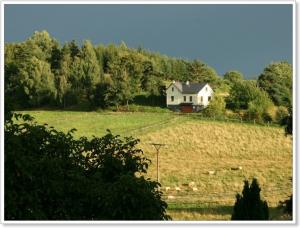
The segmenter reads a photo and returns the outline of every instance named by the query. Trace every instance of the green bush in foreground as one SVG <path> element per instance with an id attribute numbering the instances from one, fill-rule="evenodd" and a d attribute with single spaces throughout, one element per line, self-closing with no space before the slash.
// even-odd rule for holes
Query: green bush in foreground
<path id="1" fill-rule="evenodd" d="M 254 178 L 250 186 L 249 185 L 248 181 L 244 181 L 244 188 L 242 192 L 242 195 L 238 194 L 236 196 L 236 201 L 233 209 L 232 220 L 267 220 L 269 219 L 269 215 L 268 206 L 266 201 L 262 201 L 260 197 L 260 192 L 261 190 L 258 183 L 256 179 Z"/>
<path id="2" fill-rule="evenodd" d="M 15 118 L 21 118 L 24 123 L 18 125 L 8 118 L 5 124 L 5 220 L 166 220 L 171 218 L 166 214 L 167 205 L 161 198 L 162 193 L 158 190 L 160 183 L 144 178 L 141 174 L 146 173 L 150 161 L 143 156 L 143 151 L 135 147 L 139 140 L 128 137 L 123 140 L 118 136 L 114 136 L 109 132 L 102 138 L 94 138 L 90 140 L 84 137 L 76 141 L 73 137 L 73 129 L 66 134 L 47 126 L 34 123 L 29 115 L 14 114 Z"/>

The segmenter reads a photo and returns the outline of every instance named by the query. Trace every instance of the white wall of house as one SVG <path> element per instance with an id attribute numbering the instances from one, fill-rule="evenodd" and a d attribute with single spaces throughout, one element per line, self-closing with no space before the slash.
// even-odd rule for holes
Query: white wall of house
<path id="1" fill-rule="evenodd" d="M 182 95 L 178 88 L 174 85 L 173 85 L 169 86 L 169 87 L 166 92 L 167 96 L 166 97 L 167 101 L 167 105 L 178 105 L 183 102 L 182 99 Z M 172 102 L 172 98 L 173 96 L 173 100 Z"/>
<path id="2" fill-rule="evenodd" d="M 182 102 L 185 103 L 190 103 L 192 102 L 193 104 L 194 105 L 198 105 L 198 98 L 197 94 L 182 94 Z M 186 101 L 184 101 L 184 96 L 186 97 Z M 192 101 L 191 100 L 190 102 L 190 97 L 192 97 Z"/>
<path id="3" fill-rule="evenodd" d="M 209 103 L 209 96 L 211 100 L 213 96 L 213 91 L 209 85 L 207 85 L 197 94 L 198 98 L 198 104 L 201 105 L 207 106 Z M 201 98 L 202 96 L 202 100 L 201 102 Z"/>

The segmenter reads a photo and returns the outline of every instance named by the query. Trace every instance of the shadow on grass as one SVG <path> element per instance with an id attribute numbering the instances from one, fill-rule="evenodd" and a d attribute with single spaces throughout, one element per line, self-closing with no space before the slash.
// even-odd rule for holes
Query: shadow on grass
<path id="1" fill-rule="evenodd" d="M 168 210 L 168 211 L 178 213 L 192 213 L 202 215 L 217 215 L 222 216 L 226 215 L 231 217 L 231 215 L 233 211 L 233 206 L 223 205 L 214 205 L 210 206 L 206 205 L 201 207 L 201 205 L 197 206 L 196 205 L 190 206 L 184 205 L 180 204 L 182 205 L 169 205 Z M 269 220 L 292 220 L 291 216 L 285 215 L 282 210 L 277 207 L 269 207 Z"/>
<path id="2" fill-rule="evenodd" d="M 168 210 L 173 212 L 192 213 L 206 214 L 225 215 L 232 214 L 233 206 L 205 206 L 203 207 L 199 206 L 190 207 L 179 205 L 178 206 L 170 205 L 168 208 Z"/>
<path id="3" fill-rule="evenodd" d="M 276 207 L 269 207 L 269 219 L 272 220 L 284 220 L 282 221 L 292 220 L 292 216 L 287 214 L 283 212 L 283 209 Z"/>

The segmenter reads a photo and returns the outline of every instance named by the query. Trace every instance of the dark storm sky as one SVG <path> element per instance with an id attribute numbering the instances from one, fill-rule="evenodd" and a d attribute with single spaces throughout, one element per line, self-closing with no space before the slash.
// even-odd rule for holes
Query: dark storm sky
<path id="1" fill-rule="evenodd" d="M 114 43 L 119 44 L 122 40 L 130 47 L 136 47 L 140 45 L 147 49 L 171 56 L 188 59 L 200 59 L 217 70 L 218 74 L 222 75 L 229 70 L 235 69 L 241 71 L 248 79 L 258 75 L 266 65 L 273 61 L 286 60 L 292 63 L 292 5 L 259 5 L 254 5 L 5 5 L 5 42 L 14 42 L 26 40 L 35 30 L 46 30 L 54 37 L 62 43 L 74 39 L 80 42 L 85 39 L 89 39 L 95 44 L 105 44 Z"/>

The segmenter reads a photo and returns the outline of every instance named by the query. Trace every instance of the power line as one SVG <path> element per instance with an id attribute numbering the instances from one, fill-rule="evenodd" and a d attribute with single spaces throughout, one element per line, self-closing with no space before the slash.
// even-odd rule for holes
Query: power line
<path id="1" fill-rule="evenodd" d="M 162 147 L 166 145 L 167 144 L 155 143 L 150 143 L 151 146 L 152 144 L 155 148 L 157 153 L 157 182 L 159 182 L 159 151 Z"/>

